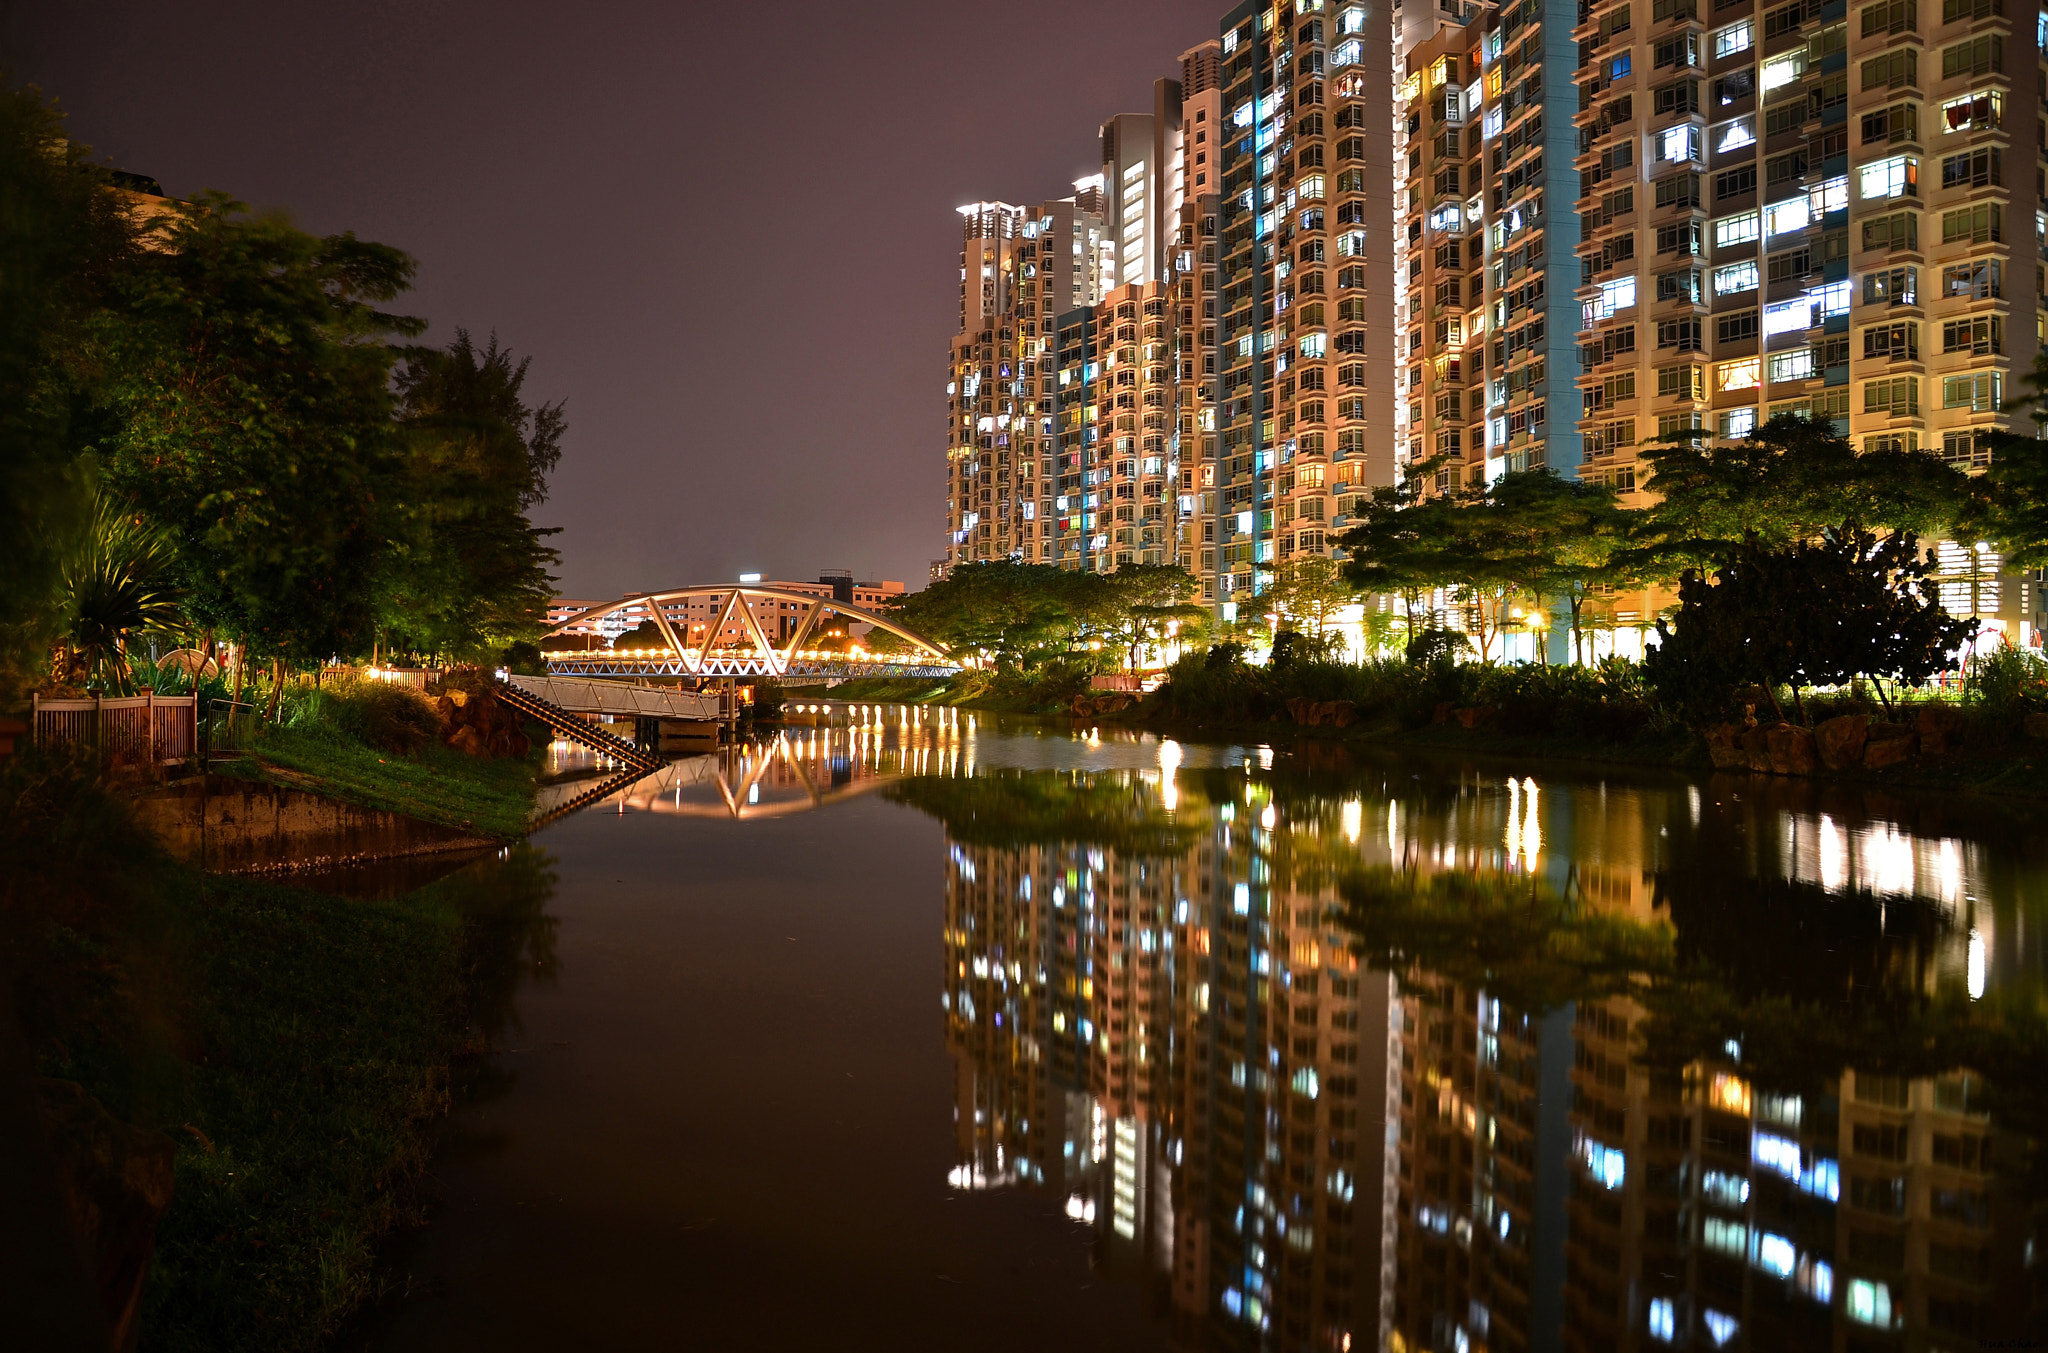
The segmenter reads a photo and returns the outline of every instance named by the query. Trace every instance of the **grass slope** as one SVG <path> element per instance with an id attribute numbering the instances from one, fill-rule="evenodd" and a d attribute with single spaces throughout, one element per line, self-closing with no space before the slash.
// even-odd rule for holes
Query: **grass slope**
<path id="1" fill-rule="evenodd" d="M 247 745 L 243 760 L 215 760 L 214 769 L 220 773 L 306 788 L 366 807 L 395 812 L 424 821 L 467 829 L 504 841 L 523 835 L 531 815 L 536 778 L 546 746 L 546 736 L 535 738 L 535 750 L 525 759 L 481 759 L 435 745 L 408 755 L 384 751 L 324 729 L 281 726 L 267 729 Z"/>

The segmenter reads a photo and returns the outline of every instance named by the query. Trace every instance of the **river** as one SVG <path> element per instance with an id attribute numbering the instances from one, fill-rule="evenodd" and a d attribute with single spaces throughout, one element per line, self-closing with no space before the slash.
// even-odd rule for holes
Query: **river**
<path id="1" fill-rule="evenodd" d="M 510 859 L 537 894 L 488 1028 L 494 1052 L 450 1121 L 434 1169 L 435 1217 L 398 1248 L 393 1297 L 348 1342 L 362 1350 L 695 1349 L 1957 1349 L 2048 1332 L 2033 1266 L 2039 1205 L 2048 847 L 2028 803 L 1334 749 L 1204 746 L 893 710 L 684 763 L 551 824 Z"/>

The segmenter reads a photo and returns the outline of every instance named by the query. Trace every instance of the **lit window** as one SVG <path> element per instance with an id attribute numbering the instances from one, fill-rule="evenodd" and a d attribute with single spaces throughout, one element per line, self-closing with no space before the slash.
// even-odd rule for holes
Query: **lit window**
<path id="1" fill-rule="evenodd" d="M 1752 260 L 1716 268 L 1713 273 L 1713 291 L 1716 296 L 1729 295 L 1756 289 L 1759 284 L 1759 272 L 1756 262 Z"/>
<path id="2" fill-rule="evenodd" d="M 1759 239 L 1759 213 L 1750 211 L 1719 219 L 1714 222 L 1715 244 L 1717 248 Z"/>
<path id="3" fill-rule="evenodd" d="M 1648 1331 L 1652 1337 L 1662 1342 L 1670 1343 L 1675 1341 L 1676 1329 L 1674 1304 L 1670 1298 L 1653 1298 L 1649 1304 Z"/>
<path id="4" fill-rule="evenodd" d="M 1720 124 L 1714 129 L 1714 145 L 1717 153 L 1725 153 L 1755 144 L 1754 117 L 1751 115 L 1737 118 Z"/>
<path id="5" fill-rule="evenodd" d="M 1771 382 L 1799 381 L 1811 378 L 1814 373 L 1811 348 L 1800 348 L 1793 351 L 1771 355 L 1769 361 L 1769 374 Z"/>
<path id="6" fill-rule="evenodd" d="M 1782 87 L 1798 79 L 1805 69 L 1805 54 L 1803 49 L 1764 62 L 1761 72 L 1761 88 L 1766 92 Z"/>
<path id="7" fill-rule="evenodd" d="M 1849 1318 L 1863 1324 L 1889 1329 L 1894 1325 L 1891 1294 L 1887 1283 L 1865 1279 L 1852 1279 L 1847 1286 L 1845 1309 Z"/>
<path id="8" fill-rule="evenodd" d="M 1969 131 L 1999 127 L 2002 121 L 2003 94 L 1999 91 L 1978 91 L 1944 102 L 1941 106 L 1944 130 L 1948 132 Z"/>
<path id="9" fill-rule="evenodd" d="M 1917 161 L 1916 157 L 1900 155 L 1863 166 L 1859 169 L 1859 190 L 1861 198 L 1866 200 L 1904 196 L 1917 196 Z"/>
<path id="10" fill-rule="evenodd" d="M 1847 179 L 1845 175 L 1829 179 L 1810 189 L 1808 193 L 1808 205 L 1810 213 L 1816 218 L 1829 212 L 1846 210 L 1848 204 Z"/>
<path id="11" fill-rule="evenodd" d="M 1805 229 L 1811 222 L 1812 218 L 1807 199 L 1802 197 L 1766 206 L 1763 212 L 1764 233 L 1768 237 Z"/>
<path id="12" fill-rule="evenodd" d="M 1626 1168 L 1625 1152 L 1585 1138 L 1581 1145 L 1580 1155 L 1594 1179 L 1610 1190 L 1620 1189 L 1625 1182 Z"/>
<path id="13" fill-rule="evenodd" d="M 1732 1209 L 1741 1207 L 1747 1202 L 1751 1186 L 1746 1178 L 1720 1171 L 1710 1170 L 1705 1172 L 1702 1182 L 1702 1194 L 1709 1201 Z"/>
<path id="14" fill-rule="evenodd" d="M 1746 1253 L 1748 1246 L 1748 1231 L 1744 1223 L 1715 1216 L 1708 1216 L 1703 1221 L 1701 1235 L 1702 1244 L 1705 1248 L 1740 1258 Z"/>
<path id="15" fill-rule="evenodd" d="M 1750 49 L 1753 42 L 1753 31 L 1751 22 L 1746 20 L 1718 31 L 1713 38 L 1713 53 L 1716 58 L 1729 56 Z"/>
<path id="16" fill-rule="evenodd" d="M 1716 390 L 1724 392 L 1755 388 L 1760 384 L 1761 364 L 1760 358 L 1752 357 L 1746 359 L 1720 364 L 1716 369 Z"/>
<path id="17" fill-rule="evenodd" d="M 1796 1252 L 1791 1242 L 1785 1237 L 1770 1233 L 1759 1232 L 1754 1235 L 1752 1261 L 1755 1266 L 1779 1277 L 1791 1277 L 1796 1267 Z"/>
<path id="18" fill-rule="evenodd" d="M 1767 305 L 1764 310 L 1762 327 L 1766 337 L 1811 328 L 1811 302 L 1803 296 L 1793 300 Z"/>
<path id="19" fill-rule="evenodd" d="M 1297 194 L 1300 200 L 1319 200 L 1325 197 L 1325 177 L 1316 173 L 1301 180 L 1297 189 Z"/>
<path id="20" fill-rule="evenodd" d="M 1584 307 L 1584 322 L 1590 324 L 1610 318 L 1620 310 L 1632 307 L 1636 304 L 1636 279 L 1632 276 L 1600 284 L 1598 299 L 1587 302 Z"/>
<path id="21" fill-rule="evenodd" d="M 1703 1322 L 1715 1347 L 1725 1346 L 1734 1338 L 1739 1328 L 1739 1323 L 1735 1318 L 1717 1310 L 1709 1309 L 1703 1313 Z"/>

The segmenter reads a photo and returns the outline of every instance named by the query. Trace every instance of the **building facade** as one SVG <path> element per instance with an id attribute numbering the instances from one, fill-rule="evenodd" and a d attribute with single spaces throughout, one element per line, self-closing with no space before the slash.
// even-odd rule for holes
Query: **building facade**
<path id="1" fill-rule="evenodd" d="M 1648 506 L 1642 447 L 1690 431 L 1731 438 L 1785 412 L 1827 422 L 1861 449 L 1924 449 L 1976 471 L 2040 344 L 2048 174 L 2042 167 L 2043 18 L 1990 1 L 1522 0 L 1515 4 L 1297 2 L 1240 6 L 1155 89 L 1151 113 L 1118 115 L 1101 127 L 1102 169 L 1059 204 L 963 207 L 961 331 L 951 352 L 948 546 L 943 566 L 1005 557 L 1102 571 L 1133 562 L 1182 563 L 1223 619 L 1292 560 L 1333 557 L 1366 492 L 1427 464 L 1426 491 L 1452 491 L 1534 467 L 1609 484 L 1625 506 Z M 1999 558 L 1972 542 L 1935 543 L 1944 602 L 2023 643 L 2040 630 L 2039 580 L 2003 574 Z M 1653 591 L 1597 598 L 1588 613 L 1606 651 L 1635 651 L 1667 595 Z"/>
<path id="2" fill-rule="evenodd" d="M 1073 202 L 1089 216 L 1087 233 L 996 203 L 963 208 L 962 329 L 951 350 L 947 565 L 1006 558 L 1107 572 L 1125 564 L 1180 564 L 1200 579 L 1202 600 L 1228 619 L 1290 559 L 1329 556 L 1357 492 L 1394 481 L 1394 289 L 1367 279 L 1392 271 L 1394 214 L 1390 159 L 1379 134 L 1391 124 L 1390 18 L 1379 6 L 1311 4 L 1234 10 L 1217 40 L 1182 54 L 1180 79 L 1157 81 L 1150 115 L 1121 115 L 1102 125 L 1102 174 L 1083 183 Z M 1052 232 L 1061 261 L 1083 256 L 1101 291 L 1058 285 L 1047 302 L 1043 244 L 1023 245 L 1028 227 Z"/>

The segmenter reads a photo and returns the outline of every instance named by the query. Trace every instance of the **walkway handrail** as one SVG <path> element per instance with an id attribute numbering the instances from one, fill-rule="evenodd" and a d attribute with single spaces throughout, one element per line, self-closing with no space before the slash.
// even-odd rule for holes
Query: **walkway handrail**
<path id="1" fill-rule="evenodd" d="M 513 708 L 542 722 L 561 735 L 603 755 L 610 756 L 643 772 L 657 770 L 665 763 L 659 756 L 617 737 L 541 697 L 503 680 L 495 682 L 498 697 Z"/>

